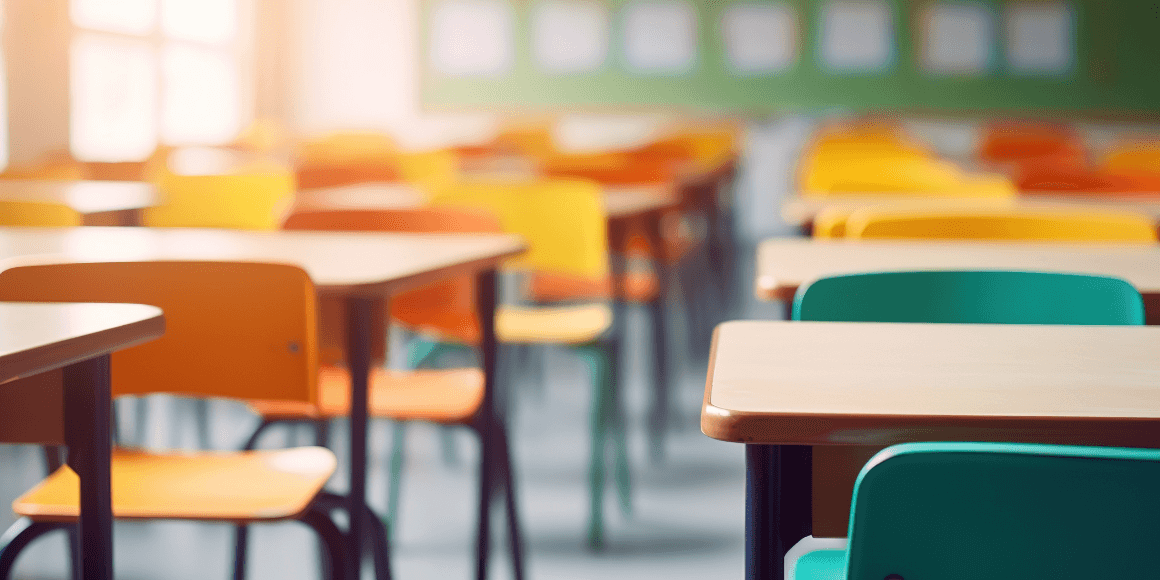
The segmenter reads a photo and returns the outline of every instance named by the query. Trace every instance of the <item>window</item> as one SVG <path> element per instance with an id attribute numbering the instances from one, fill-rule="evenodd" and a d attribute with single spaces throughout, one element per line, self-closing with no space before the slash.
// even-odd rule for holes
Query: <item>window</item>
<path id="1" fill-rule="evenodd" d="M 242 77 L 242 42 L 240 36 L 243 0 L 71 0 L 70 16 L 75 29 L 70 52 L 70 149 L 76 158 L 86 161 L 130 161 L 146 159 L 160 143 L 171 145 L 219 145 L 239 135 L 250 113 Z"/>

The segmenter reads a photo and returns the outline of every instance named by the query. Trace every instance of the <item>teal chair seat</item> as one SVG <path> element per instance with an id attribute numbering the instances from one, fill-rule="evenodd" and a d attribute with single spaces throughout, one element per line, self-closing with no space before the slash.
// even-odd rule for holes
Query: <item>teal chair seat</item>
<path id="1" fill-rule="evenodd" d="M 790 579 L 913 580 L 920 579 L 961 580 L 1149 578 L 1157 577 L 1156 547 L 1160 544 L 1160 493 L 1160 450 L 997 443 L 914 443 L 893 446 L 877 454 L 861 471 L 855 487 L 847 551 L 824 550 L 803 554 L 791 570 Z"/>

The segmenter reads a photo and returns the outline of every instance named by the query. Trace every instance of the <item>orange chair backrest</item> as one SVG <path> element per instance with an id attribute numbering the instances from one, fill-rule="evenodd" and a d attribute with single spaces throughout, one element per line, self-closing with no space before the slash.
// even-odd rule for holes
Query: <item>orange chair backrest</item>
<path id="1" fill-rule="evenodd" d="M 635 152 L 616 151 L 612 152 L 585 154 L 559 154 L 550 156 L 540 161 L 540 170 L 546 175 L 554 177 L 586 179 L 605 185 L 623 185 L 672 184 L 677 182 L 680 159 Z"/>
<path id="2" fill-rule="evenodd" d="M 979 145 L 977 155 L 983 161 L 1004 163 L 1036 158 L 1053 158 L 1059 160 L 1068 160 L 1081 165 L 1085 156 L 1085 149 L 1081 138 L 1070 126 L 1058 124 L 1027 122 L 1003 122 L 993 124 L 986 129 Z"/>
<path id="3" fill-rule="evenodd" d="M 403 210 L 349 210 L 304 212 L 291 215 L 283 226 L 287 229 L 341 231 L 431 233 L 488 233 L 503 232 L 498 218 L 489 213 L 455 208 L 435 207 Z M 430 285 L 393 296 L 390 303 L 391 318 L 415 330 L 433 332 L 442 337 L 469 344 L 478 341 L 480 333 L 475 304 L 474 279 L 469 276 Z M 323 364 L 333 364 L 344 360 L 343 347 L 345 340 L 340 326 L 331 322 L 342 320 L 342 304 L 323 298 L 320 337 Z M 376 345 L 372 352 L 382 352 L 382 348 Z M 384 336 L 375 336 L 376 340 L 383 341 Z"/>
<path id="4" fill-rule="evenodd" d="M 0 301 L 137 303 L 157 306 L 165 312 L 166 332 L 162 338 L 112 354 L 112 386 L 114 395 L 169 393 L 189 396 L 284 400 L 309 402 L 315 400 L 317 377 L 316 303 L 314 286 L 306 273 L 296 266 L 253 263 L 160 261 L 156 262 L 80 263 L 15 266 L 0 273 Z"/>

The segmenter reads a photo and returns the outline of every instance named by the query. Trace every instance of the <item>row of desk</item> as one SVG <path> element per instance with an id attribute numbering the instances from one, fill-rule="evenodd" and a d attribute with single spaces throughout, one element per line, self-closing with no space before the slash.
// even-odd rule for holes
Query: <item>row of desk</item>
<path id="1" fill-rule="evenodd" d="M 701 430 L 710 437 L 747 445 L 746 573 L 748 578 L 781 578 L 784 553 L 804 536 L 845 537 L 849 488 L 827 489 L 818 479 L 852 479 L 858 474 L 826 472 L 834 463 L 817 459 L 857 455 L 854 449 L 918 441 L 1003 441 L 1160 448 L 1160 327 L 1115 327 L 742 321 L 722 324 L 715 333 L 702 410 Z M 862 272 L 947 269 L 1076 272 L 1124 278 L 1144 295 L 1148 324 L 1160 323 L 1160 247 L 1138 245 L 928 241 L 857 241 L 786 238 L 765 240 L 757 249 L 755 291 L 760 299 L 790 303 L 799 286 L 821 277 Z"/>
<path id="2" fill-rule="evenodd" d="M 509 235 L 414 235 L 324 234 L 300 232 L 259 233 L 209 230 L 149 230 L 133 228 L 11 229 L 0 232 L 0 259 L 79 262 L 185 260 L 270 262 L 298 265 L 310 275 L 320 294 L 340 297 L 348 305 L 347 358 L 352 378 L 350 503 L 358 507 L 365 504 L 367 453 L 367 382 L 370 370 L 372 310 L 375 302 L 434 281 L 466 275 L 476 276 L 483 332 L 486 389 L 494 390 L 496 342 L 492 323 L 496 302 L 496 269 L 505 260 L 525 250 L 522 240 Z M 20 378 L 0 385 L 0 391 L 15 396 L 34 374 L 59 368 L 80 369 L 63 374 L 64 393 L 61 425 L 75 425 L 62 442 L 70 445 L 70 459 L 84 457 L 84 469 L 78 470 L 82 480 L 82 537 L 85 547 L 84 578 L 111 578 L 111 508 L 109 496 L 109 401 L 108 352 L 161 335 L 161 314 L 151 307 L 122 312 L 115 306 L 49 308 L 44 315 L 61 317 L 59 322 L 4 318 L 0 381 Z M 352 548 L 350 565 L 358 570 L 364 527 L 360 517 L 352 517 L 349 528 Z M 85 314 L 107 321 L 106 327 L 85 322 Z M 46 334 L 45 328 L 61 328 L 61 334 Z M 70 344 L 84 344 L 86 349 L 70 350 Z M 76 424 L 68 418 L 84 417 L 88 420 Z M 80 363 L 83 358 L 104 362 Z M 73 391 L 86 394 L 75 398 Z"/>

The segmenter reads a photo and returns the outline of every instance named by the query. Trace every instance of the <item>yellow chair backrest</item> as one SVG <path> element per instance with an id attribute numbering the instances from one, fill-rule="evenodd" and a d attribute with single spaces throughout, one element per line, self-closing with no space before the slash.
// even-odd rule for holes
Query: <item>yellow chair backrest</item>
<path id="1" fill-rule="evenodd" d="M 511 266 L 534 271 L 573 275 L 589 278 L 603 278 L 609 271 L 606 225 L 601 186 L 591 181 L 560 179 L 555 180 L 501 181 L 473 181 L 456 183 L 435 191 L 432 198 L 434 204 L 479 209 L 491 212 L 497 216 L 505 231 L 523 236 L 529 251 L 511 261 Z"/>
<path id="2" fill-rule="evenodd" d="M 1014 197 L 1018 192 L 1007 177 L 996 175 L 969 175 L 950 163 L 907 155 L 882 154 L 877 155 L 838 157 L 816 162 L 805 167 L 802 180 L 803 194 L 810 196 L 840 196 L 888 193 L 906 195 L 943 195 L 959 197 Z"/>
<path id="3" fill-rule="evenodd" d="M 825 239 L 844 238 L 846 234 L 846 223 L 851 214 L 855 213 L 859 209 L 843 206 L 832 206 L 824 209 L 815 215 L 812 226 L 812 238 Z"/>
<path id="4" fill-rule="evenodd" d="M 446 185 L 455 180 L 459 172 L 459 156 L 455 151 L 448 149 L 416 152 L 402 152 L 398 154 L 394 161 L 397 166 L 399 174 L 405 182 L 429 188 L 434 188 Z"/>
<path id="5" fill-rule="evenodd" d="M 1157 239 L 1156 226 L 1147 215 L 1122 212 L 1079 210 L 940 210 L 904 212 L 865 210 L 853 213 L 846 222 L 846 237 L 853 239 L 946 239 L 1096 242 L 1126 242 L 1155 243 Z"/>
<path id="6" fill-rule="evenodd" d="M 307 273 L 295 266 L 270 264 L 214 262 L 129 262 L 53 264 L 18 266 L 0 272 L 0 301 L 139 303 L 157 306 L 164 311 L 166 332 L 160 339 L 112 354 L 113 395 L 135 395 L 161 392 L 191 396 L 314 401 L 318 371 L 315 289 Z"/>
<path id="7" fill-rule="evenodd" d="M 64 204 L 21 201 L 0 201 L 0 226 L 58 227 L 78 226 L 82 224 L 82 218 L 79 212 Z"/>
<path id="8" fill-rule="evenodd" d="M 163 201 L 161 205 L 143 210 L 142 223 L 150 227 L 193 227 L 268 230 L 276 230 L 292 202 L 295 191 L 294 174 L 288 168 L 272 165 L 268 167 L 240 168 L 237 173 L 210 175 L 179 175 L 165 170 L 156 179 Z"/>

